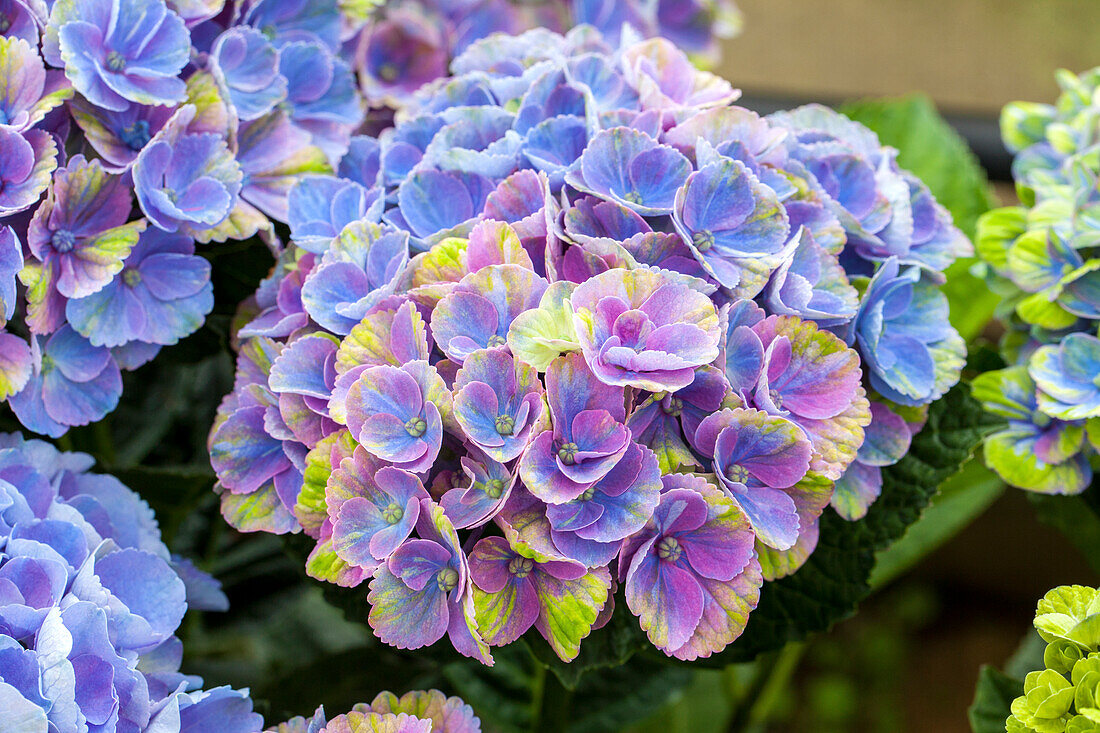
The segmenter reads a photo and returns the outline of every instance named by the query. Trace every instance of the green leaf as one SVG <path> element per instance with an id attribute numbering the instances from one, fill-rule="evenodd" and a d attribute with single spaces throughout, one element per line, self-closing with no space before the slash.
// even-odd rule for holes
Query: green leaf
<path id="1" fill-rule="evenodd" d="M 944 483 L 918 521 L 910 527 L 902 538 L 879 554 L 870 581 L 873 588 L 880 588 L 912 567 L 921 559 L 948 541 L 990 506 L 1004 492 L 1005 484 L 978 460 L 972 457 L 963 467 L 961 471 Z"/>
<path id="2" fill-rule="evenodd" d="M 1023 681 L 1007 675 L 991 666 L 986 665 L 981 668 L 973 702 L 968 710 L 968 716 L 973 733 L 1004 733 L 1006 720 L 1011 714 L 1010 707 L 1012 700 L 1023 694 Z"/>
<path id="3" fill-rule="evenodd" d="M 967 144 L 939 114 L 930 98 L 922 94 L 912 94 L 904 97 L 862 100 L 842 106 L 841 111 L 876 132 L 882 143 L 898 148 L 898 164 L 913 173 L 925 183 L 939 202 L 951 213 L 957 226 L 970 238 L 974 238 L 978 218 L 997 204 L 983 170 Z M 968 341 L 978 334 L 991 317 L 999 299 L 985 287 L 981 279 L 968 271 L 975 259 L 965 259 L 957 262 L 947 270 L 947 281 L 943 289 L 951 304 L 951 322 Z"/>

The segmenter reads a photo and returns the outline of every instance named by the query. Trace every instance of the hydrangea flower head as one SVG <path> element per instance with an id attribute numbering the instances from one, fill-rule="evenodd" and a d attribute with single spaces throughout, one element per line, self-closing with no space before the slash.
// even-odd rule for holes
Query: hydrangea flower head
<path id="1" fill-rule="evenodd" d="M 93 461 L 83 454 L 60 453 L 47 443 L 0 435 L 0 535 L 6 548 L 0 567 L 0 689 L 6 722 L 16 721 L 26 730 L 77 730 L 81 726 L 201 733 L 216 719 L 219 729 L 249 733 L 261 730 L 262 722 L 246 693 L 226 688 L 200 689 L 202 680 L 179 673 L 180 643 L 174 634 L 187 609 L 225 610 L 226 600 L 214 580 L 168 553 L 150 508 L 133 492 L 111 476 L 88 473 Z"/>
<path id="2" fill-rule="evenodd" d="M 1001 346 L 1010 368 L 982 375 L 978 384 L 986 410 L 1008 419 L 1008 425 L 985 440 L 986 460 L 1008 483 L 1041 493 L 1078 493 L 1089 485 L 1100 442 L 1100 387 L 1096 381 L 1100 319 L 1100 220 L 1096 216 L 1096 184 L 1100 177 L 1100 167 L 1090 146 L 1087 119 L 1097 111 L 1096 91 L 1100 78 L 1094 69 L 1079 76 L 1060 71 L 1058 80 L 1063 92 L 1056 105 L 1012 103 L 1002 112 L 1001 127 L 1006 146 L 1016 154 L 1012 170 L 1023 205 L 990 211 L 979 220 L 976 248 L 988 267 L 988 279 L 1009 305 L 1002 313 L 1008 331 Z"/>
<path id="3" fill-rule="evenodd" d="M 925 405 L 957 381 L 961 356 L 939 299 L 937 274 L 960 250 L 949 218 L 867 130 L 839 116 L 811 109 L 767 119 L 735 106 L 736 89 L 696 67 L 668 40 L 637 41 L 628 30 L 619 50 L 588 26 L 561 36 L 546 29 L 474 40 L 480 29 L 510 24 L 474 4 L 451 76 L 404 95 L 405 55 L 389 71 L 378 53 L 408 32 L 395 19 L 415 18 L 436 59 L 433 6 L 388 6 L 359 41 L 357 63 L 370 65 L 369 95 L 384 86 L 406 106 L 379 138 L 345 137 L 340 119 L 310 130 L 312 146 L 344 145 L 333 174 L 305 175 L 286 198 L 291 243 L 247 310 L 234 392 L 220 406 L 210 445 L 225 517 L 240 530 L 305 533 L 316 542 L 305 565 L 310 576 L 350 588 L 369 581 L 370 622 L 384 642 L 413 649 L 447 637 L 460 653 L 488 662 L 490 646 L 510 643 L 534 627 L 563 661 L 576 658 L 583 639 L 610 614 L 612 577 L 625 584 L 627 604 L 657 647 L 684 660 L 715 654 L 739 636 L 765 582 L 797 571 L 816 547 L 820 517 L 830 502 L 853 520 L 875 499 L 878 472 L 902 458 Z M 908 365 L 895 356 L 909 347 L 928 355 L 934 380 L 903 408 L 878 385 L 906 384 Z M 646 23 L 658 5 L 575 4 L 602 23 Z M 318 41 L 284 40 L 272 29 L 284 72 L 287 51 Z M 892 259 L 871 251 L 887 240 L 901 252 Z M 300 127 L 293 104 L 274 112 Z M 694 2 L 683 17 L 710 17 Z"/>

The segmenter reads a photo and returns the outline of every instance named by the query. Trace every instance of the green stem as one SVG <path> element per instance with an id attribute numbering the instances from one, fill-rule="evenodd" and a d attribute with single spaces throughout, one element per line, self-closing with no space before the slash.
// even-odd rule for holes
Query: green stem
<path id="1" fill-rule="evenodd" d="M 563 686 L 554 674 L 541 665 L 537 667 L 532 712 L 532 733 L 559 733 L 569 728 L 572 693 Z"/>
<path id="2" fill-rule="evenodd" d="M 727 729 L 728 733 L 747 733 L 763 728 L 770 717 L 778 700 L 782 695 L 805 649 L 805 643 L 791 643 L 779 650 L 762 655 L 757 659 L 755 672 L 748 686 L 740 697 L 737 706 Z"/>

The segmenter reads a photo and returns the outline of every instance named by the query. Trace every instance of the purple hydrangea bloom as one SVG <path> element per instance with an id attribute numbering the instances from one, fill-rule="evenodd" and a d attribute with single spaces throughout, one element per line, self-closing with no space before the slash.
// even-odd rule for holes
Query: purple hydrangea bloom
<path id="1" fill-rule="evenodd" d="M 302 289 L 303 306 L 312 319 L 335 334 L 347 335 L 369 310 L 394 292 L 404 272 L 408 257 L 408 233 L 360 220 L 345 226 L 305 282 Z"/>
<path id="2" fill-rule="evenodd" d="M 29 208 L 37 202 L 49 183 L 51 173 L 56 167 L 58 151 L 56 143 L 49 134 L 41 130 L 29 130 L 22 134 L 0 126 L 0 217 L 6 217 Z"/>
<path id="3" fill-rule="evenodd" d="M 346 226 L 367 216 L 378 197 L 377 191 L 370 191 L 354 181 L 337 179 L 331 176 L 312 175 L 303 177 L 289 192 L 289 223 L 293 240 L 297 245 L 310 252 L 321 253 Z"/>
<path id="4" fill-rule="evenodd" d="M 445 30 L 437 19 L 427 18 L 418 6 L 399 4 L 361 34 L 356 54 L 357 66 L 364 92 L 372 101 L 399 105 L 407 102 L 415 91 L 424 84 L 445 75 L 450 55 Z"/>
<path id="5" fill-rule="evenodd" d="M 711 362 L 717 357 L 720 332 L 717 309 L 706 296 L 655 271 L 614 269 L 585 281 L 573 292 L 574 323 L 585 359 L 597 378 L 608 384 L 636 387 L 656 392 L 668 390 L 673 391 L 692 383 L 695 368 Z"/>
<path id="6" fill-rule="evenodd" d="M 674 474 L 666 477 L 660 504 L 644 530 L 630 537 L 619 558 L 619 576 L 624 582 L 628 606 L 638 616 L 652 643 L 667 654 L 688 661 L 720 651 L 739 636 L 758 600 L 762 578 L 754 547 L 754 534 L 743 513 L 703 478 Z"/>
<path id="7" fill-rule="evenodd" d="M 471 450 L 471 455 L 462 457 L 460 462 L 462 473 L 452 472 L 451 477 L 452 488 L 445 491 L 438 501 L 457 530 L 481 526 L 493 518 L 508 500 L 512 489 L 518 477 L 513 470 L 487 456 L 482 456 Z"/>
<path id="8" fill-rule="evenodd" d="M 719 283 L 730 288 L 738 287 L 745 276 L 746 261 L 778 254 L 787 242 L 789 227 L 788 216 L 771 189 L 764 185 L 739 161 L 727 159 L 710 164 L 691 174 L 678 193 L 674 219 L 678 231 L 703 265 Z"/>
<path id="9" fill-rule="evenodd" d="M 287 79 L 279 72 L 279 52 L 261 32 L 249 27 L 234 27 L 219 36 L 211 51 L 211 68 L 221 84 L 228 90 L 229 97 L 237 113 L 242 120 L 253 120 L 272 110 L 287 95 Z"/>
<path id="10" fill-rule="evenodd" d="M 370 585 L 370 625 L 381 640 L 399 648 L 416 648 L 432 644 L 446 634 L 460 653 L 491 664 L 492 657 L 476 629 L 467 558 L 461 548 L 457 534 L 440 507 L 429 499 L 423 499 L 415 528 L 419 538 L 403 543 L 376 571 Z"/>
<path id="11" fill-rule="evenodd" d="M 463 277 L 450 293 L 439 302 L 432 314 L 431 325 L 433 337 L 444 353 L 455 362 L 461 363 L 476 350 L 504 346 L 509 329 L 516 316 L 536 305 L 546 289 L 547 282 L 531 270 L 514 263 L 488 266 Z"/>
<path id="12" fill-rule="evenodd" d="M 602 131 L 589 142 L 578 162 L 580 167 L 566 176 L 566 181 L 575 188 L 616 202 L 643 215 L 659 215 L 672 213 L 677 190 L 687 179 L 691 169 L 690 161 L 672 147 L 662 145 L 645 133 L 629 128 L 621 127 Z"/>
<path id="13" fill-rule="evenodd" d="M 17 296 L 16 285 L 16 276 L 23 267 L 24 263 L 22 244 L 12 228 L 5 226 L 0 229 L 0 327 L 14 316 Z"/>
<path id="14" fill-rule="evenodd" d="M 484 634 L 485 641 L 494 647 L 513 642 L 533 626 L 553 645 L 557 637 L 551 627 L 558 613 L 578 612 L 585 615 L 590 627 L 609 598 L 610 575 L 605 567 L 593 572 L 579 562 L 566 560 L 534 559 L 518 554 L 503 537 L 489 537 L 479 541 L 470 553 L 470 570 L 479 622 L 488 621 L 489 625 Z M 576 649 L 556 650 L 567 662 L 576 656 Z M 576 604 L 578 597 L 589 602 Z"/>
<path id="15" fill-rule="evenodd" d="M 518 457 L 530 442 L 535 426 L 541 422 L 544 407 L 542 386 L 534 369 L 517 360 L 505 351 L 496 349 L 485 349 L 472 352 L 466 357 L 457 373 L 454 384 L 455 418 L 468 438 L 490 457 L 501 463 L 506 463 Z"/>
<path id="16" fill-rule="evenodd" d="M 25 40 L 15 37 L 0 38 L 0 61 L 6 72 L 0 87 L 0 126 L 21 132 L 33 127 L 43 120 L 47 113 L 73 95 L 72 89 L 59 72 L 46 70 L 35 48 Z"/>
<path id="17" fill-rule="evenodd" d="M 43 46 L 43 53 L 50 64 L 63 68 L 76 89 L 97 107 L 122 112 L 132 103 L 147 105 L 170 105 L 182 101 L 185 95 L 185 84 L 178 76 L 190 58 L 189 34 L 182 19 L 165 5 L 164 0 L 112 0 L 108 3 L 91 0 L 60 0 L 53 4 Z"/>
<path id="18" fill-rule="evenodd" d="M 1042 346 L 1033 353 L 1028 363 L 1028 371 L 1038 388 L 1038 408 L 1045 414 L 1066 421 L 1089 419 L 1100 416 L 1100 339 L 1089 334 L 1077 332 L 1066 335 L 1059 344 Z"/>
<path id="19" fill-rule="evenodd" d="M 630 434 L 623 422 L 625 415 L 622 388 L 604 384 L 591 371 L 580 354 L 574 353 L 555 360 L 545 374 L 546 389 L 553 428 L 538 434 L 520 460 L 520 475 L 528 489 L 539 498 L 547 502 L 562 503 L 578 498 L 613 469 L 631 445 Z"/>
<path id="20" fill-rule="evenodd" d="M 427 499 L 428 495 L 419 479 L 411 473 L 389 466 L 381 465 L 361 447 L 357 447 L 352 457 L 344 459 L 331 476 L 328 507 L 333 527 L 332 541 L 335 553 L 349 564 L 371 572 L 389 557 L 411 534 L 419 516 L 421 499 Z"/>
<path id="21" fill-rule="evenodd" d="M 67 324 L 48 337 L 36 336 L 31 343 L 33 371 L 25 389 L 9 398 L 9 404 L 22 424 L 36 432 L 58 438 L 72 425 L 85 425 L 100 419 L 116 407 L 122 388 L 120 369 L 107 348 L 94 346 Z"/>
<path id="22" fill-rule="evenodd" d="M 287 82 L 286 100 L 283 104 L 291 120 L 300 128 L 310 133 L 314 144 L 324 151 L 335 166 L 347 151 L 353 131 L 362 120 L 362 109 L 353 74 L 348 64 L 319 43 L 293 42 L 285 45 L 279 50 L 279 73 Z"/>
<path id="23" fill-rule="evenodd" d="M 796 503 L 789 490 L 804 477 L 809 467 L 811 444 L 794 423 L 756 410 L 736 408 L 722 410 L 704 419 L 693 437 L 699 451 L 709 458 L 720 485 L 740 506 L 760 540 L 768 546 L 781 550 L 789 549 L 797 541 L 800 529 Z"/>
<path id="24" fill-rule="evenodd" d="M 441 446 L 444 422 L 453 420 L 452 396 L 435 368 L 423 361 L 414 361 L 400 367 L 376 366 L 363 370 L 347 393 L 347 424 L 357 442 L 377 457 L 414 472 L 426 472 L 434 462 Z"/>
<path id="25" fill-rule="evenodd" d="M 661 472 L 656 458 L 651 451 L 632 442 L 620 459 L 608 473 L 571 501 L 547 506 L 546 511 L 552 542 L 568 557 L 579 560 L 589 567 L 596 567 L 611 562 L 619 550 L 621 541 L 642 528 L 658 503 L 661 489 Z"/>
<path id="26" fill-rule="evenodd" d="M 67 167 L 58 171 L 46 199 L 31 221 L 28 233 L 28 246 L 41 268 L 45 282 L 40 285 L 44 290 L 55 291 L 64 298 L 84 297 L 102 289 L 118 274 L 144 226 L 144 221 L 127 224 L 132 206 L 132 199 L 124 178 L 105 173 L 98 161 L 87 161 L 81 156 L 75 156 Z M 51 314 L 37 327 L 46 333 L 57 327 L 61 313 Z M 30 298 L 32 305 L 38 301 L 48 306 L 50 296 L 34 292 Z"/>
<path id="27" fill-rule="evenodd" d="M 123 270 L 105 287 L 92 295 L 68 301 L 65 315 L 73 328 L 90 340 L 93 345 L 116 347 L 134 341 L 165 345 L 173 344 L 198 329 L 214 305 L 209 261 L 194 255 L 194 244 L 190 238 L 181 234 L 168 234 L 156 229 L 144 231 L 123 264 Z"/>
<path id="28" fill-rule="evenodd" d="M 245 24 L 254 27 L 276 42 L 278 46 L 293 42 L 320 42 L 334 51 L 339 47 L 340 19 L 336 0 L 260 0 L 251 5 L 243 19 Z"/>
<path id="29" fill-rule="evenodd" d="M 48 13 L 45 3 L 40 0 L 0 0 L 0 36 L 22 39 L 35 46 L 38 42 L 40 25 L 43 24 Z"/>
<path id="30" fill-rule="evenodd" d="M 185 133 L 177 126 L 170 124 L 159 132 L 137 157 L 132 170 L 135 190 L 139 204 L 152 224 L 167 232 L 184 231 L 190 233 L 211 229 L 222 223 L 234 208 L 241 188 L 242 173 L 225 140 L 215 133 Z"/>

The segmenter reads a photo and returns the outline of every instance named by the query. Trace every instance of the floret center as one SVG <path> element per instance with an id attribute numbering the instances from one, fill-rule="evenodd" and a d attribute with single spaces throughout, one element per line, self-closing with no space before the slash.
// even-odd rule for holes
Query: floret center
<path id="1" fill-rule="evenodd" d="M 577 500 L 580 501 L 590 501 L 594 496 L 596 490 L 594 485 L 587 487 L 578 497 Z"/>
<path id="2" fill-rule="evenodd" d="M 673 396 L 669 396 L 661 401 L 661 409 L 667 414 L 675 417 L 680 415 L 682 411 L 682 401 L 680 398 Z"/>
<path id="3" fill-rule="evenodd" d="M 126 65 L 126 60 L 123 55 L 116 51 L 110 51 L 106 57 L 106 65 L 109 70 L 117 73 L 125 69 Z"/>
<path id="4" fill-rule="evenodd" d="M 439 570 L 436 575 L 436 580 L 438 588 L 444 592 L 449 592 L 456 587 L 458 580 L 458 573 L 452 568 L 446 567 Z"/>
<path id="5" fill-rule="evenodd" d="M 122 274 L 123 282 L 129 287 L 134 287 L 140 283 L 142 279 L 141 276 L 140 271 L 135 268 L 126 268 Z"/>
<path id="6" fill-rule="evenodd" d="M 63 254 L 72 251 L 76 242 L 75 236 L 71 231 L 64 229 L 59 229 L 54 232 L 51 237 L 51 244 L 56 251 Z"/>
<path id="7" fill-rule="evenodd" d="M 496 417 L 495 422 L 496 431 L 503 436 L 508 436 L 512 435 L 515 425 L 515 421 L 513 417 L 509 415 L 501 414 Z"/>
<path id="8" fill-rule="evenodd" d="M 630 191 L 623 194 L 622 198 L 626 201 L 635 204 L 641 204 L 642 198 L 640 194 L 636 191 Z"/>
<path id="9" fill-rule="evenodd" d="M 388 82 L 393 82 L 398 78 L 399 72 L 397 66 L 391 63 L 385 63 L 379 68 L 378 75 L 381 80 Z"/>
<path id="10" fill-rule="evenodd" d="M 694 233 L 693 238 L 693 243 L 698 251 L 703 252 L 709 250 L 714 243 L 714 234 L 708 230 L 703 230 Z"/>
<path id="11" fill-rule="evenodd" d="M 579 449 L 577 444 L 570 442 L 562 445 L 557 451 L 557 455 L 563 464 L 568 465 L 573 465 L 575 461 L 575 456 Z"/>
<path id="12" fill-rule="evenodd" d="M 507 343 L 505 338 L 497 334 L 494 334 L 488 338 L 488 347 L 493 348 L 503 346 Z"/>
<path id="13" fill-rule="evenodd" d="M 383 509 L 382 514 L 384 520 L 389 524 L 395 524 L 403 518 L 404 510 L 400 505 L 395 502 L 391 502 Z"/>
<path id="14" fill-rule="evenodd" d="M 500 479 L 490 479 L 485 485 L 484 491 L 490 498 L 497 499 L 502 495 L 504 487 L 504 481 Z"/>
<path id="15" fill-rule="evenodd" d="M 148 142 L 151 136 L 148 122 L 145 120 L 137 120 L 132 124 L 122 129 L 119 133 L 120 140 L 129 148 L 134 151 L 140 151 Z"/>
<path id="16" fill-rule="evenodd" d="M 12 23 L 11 19 L 4 13 L 0 11 L 0 33 L 4 33 L 11 27 Z"/>
<path id="17" fill-rule="evenodd" d="M 404 426 L 407 433 L 414 438 L 421 437 L 426 431 L 427 426 L 425 420 L 420 417 L 413 417 L 406 422 Z"/>
<path id="18" fill-rule="evenodd" d="M 726 475 L 729 480 L 738 483 L 745 483 L 748 479 L 749 475 L 748 471 L 745 467 L 738 464 L 731 464 L 726 470 Z"/>
<path id="19" fill-rule="evenodd" d="M 669 536 L 662 538 L 657 545 L 657 550 L 659 558 L 670 562 L 676 562 L 680 557 L 682 553 L 682 549 L 675 537 Z"/>
<path id="20" fill-rule="evenodd" d="M 534 564 L 532 560 L 524 557 L 515 557 L 508 563 L 508 571 L 513 575 L 519 578 L 524 578 L 528 576 L 532 570 Z"/>

